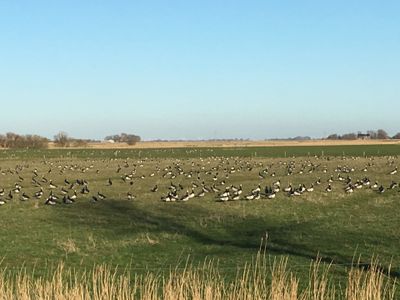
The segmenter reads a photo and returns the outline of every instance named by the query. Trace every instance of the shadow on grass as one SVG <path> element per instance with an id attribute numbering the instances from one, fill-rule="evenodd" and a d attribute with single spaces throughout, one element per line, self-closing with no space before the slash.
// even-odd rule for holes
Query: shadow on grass
<path id="1" fill-rule="evenodd" d="M 175 203 L 151 207 L 144 209 L 135 203 L 117 200 L 107 200 L 87 207 L 81 210 L 82 217 L 74 220 L 74 225 L 93 226 L 99 229 L 109 231 L 111 235 L 117 239 L 126 236 L 139 233 L 152 233 L 156 234 L 165 233 L 177 233 L 188 238 L 201 245 L 220 246 L 229 246 L 228 251 L 236 251 L 231 248 L 252 249 L 256 252 L 260 247 L 261 238 L 268 234 L 268 242 L 267 249 L 269 253 L 276 255 L 290 255 L 312 260 L 319 258 L 322 262 L 348 266 L 355 266 L 365 269 L 372 267 L 369 263 L 357 262 L 354 257 L 340 253 L 341 240 L 337 240 L 337 236 L 328 232 L 323 232 L 325 244 L 318 246 L 318 241 L 312 246 L 306 243 L 298 242 L 291 238 L 298 234 L 307 233 L 309 237 L 314 235 L 317 241 L 322 232 L 318 230 L 322 220 L 317 220 L 295 223 L 290 220 L 282 220 L 280 224 L 258 217 L 251 216 L 244 218 L 233 218 L 229 221 L 213 224 L 211 231 L 201 227 L 198 221 L 209 216 L 210 211 L 201 206 L 184 203 Z M 380 271 L 393 278 L 400 278 L 400 271 L 391 271 L 388 267 L 380 266 Z M 347 232 L 341 233 L 348 238 L 355 233 Z M 326 250 L 327 247 L 334 250 Z"/>

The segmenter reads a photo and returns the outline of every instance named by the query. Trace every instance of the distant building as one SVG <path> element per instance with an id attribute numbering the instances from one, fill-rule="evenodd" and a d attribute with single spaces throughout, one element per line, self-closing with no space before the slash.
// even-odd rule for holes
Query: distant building
<path id="1" fill-rule="evenodd" d="M 360 133 L 357 134 L 357 139 L 362 140 L 369 140 L 371 139 L 371 135 L 368 133 L 366 134 Z"/>

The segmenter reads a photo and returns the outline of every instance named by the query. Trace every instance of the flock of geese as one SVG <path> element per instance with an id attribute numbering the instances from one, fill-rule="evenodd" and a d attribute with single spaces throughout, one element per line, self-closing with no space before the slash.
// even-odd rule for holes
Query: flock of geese
<path id="1" fill-rule="evenodd" d="M 317 187 L 323 184 L 320 176 L 315 182 L 310 184 L 308 187 L 304 184 L 299 184 L 298 186 L 294 186 L 290 183 L 285 187 L 281 187 L 281 180 L 274 181 L 271 185 L 267 185 L 263 188 L 260 183 L 246 195 L 242 195 L 243 191 L 243 185 L 241 184 L 238 186 L 232 185 L 221 188 L 217 187 L 214 183 L 211 187 L 207 187 L 203 181 L 200 192 L 196 194 L 193 189 L 199 186 L 194 185 L 190 192 L 188 189 L 183 196 L 179 197 L 177 187 L 172 182 L 166 195 L 161 197 L 162 201 L 166 202 L 183 201 L 187 201 L 192 198 L 199 197 L 204 197 L 206 193 L 212 193 L 216 194 L 216 201 L 222 202 L 242 200 L 274 199 L 278 193 L 282 192 L 289 197 L 300 196 L 307 193 L 311 193 L 315 191 Z M 336 180 L 335 180 L 333 175 L 327 180 L 325 188 L 319 190 L 323 190 L 327 193 L 330 193 L 334 190 L 332 186 L 333 182 L 335 181 L 343 183 L 343 191 L 348 194 L 352 193 L 356 190 L 364 188 L 368 188 L 378 193 L 382 194 L 388 189 L 394 190 L 399 188 L 399 183 L 392 181 L 390 185 L 386 188 L 383 184 L 379 184 L 376 180 L 373 184 L 368 177 L 364 177 L 358 180 L 353 180 L 349 174 L 345 177 L 338 173 Z M 397 167 L 388 173 L 389 175 L 393 175 L 397 174 Z M 354 172 L 354 168 L 349 171 L 345 170 L 347 172 Z M 267 171 L 263 169 L 262 173 L 267 173 Z M 266 177 L 260 175 L 261 179 Z M 224 182 L 222 182 L 222 186 L 225 186 Z M 181 191 L 183 188 L 181 185 Z"/>
<path id="2" fill-rule="evenodd" d="M 331 193 L 339 191 L 350 194 L 360 189 L 367 188 L 382 195 L 387 189 L 399 191 L 399 183 L 395 181 L 398 170 L 395 157 L 386 157 L 384 162 L 379 165 L 371 158 L 360 168 L 351 167 L 349 161 L 357 161 L 358 158 L 342 158 L 337 160 L 344 164 L 331 168 L 337 158 L 287 159 L 283 160 L 273 159 L 256 160 L 252 158 L 224 157 L 211 157 L 196 159 L 143 159 L 136 161 L 129 160 L 105 159 L 97 161 L 82 160 L 78 165 L 76 162 L 59 160 L 41 161 L 41 167 L 31 169 L 30 165 L 17 165 L 12 168 L 2 168 L 0 163 L 0 175 L 9 182 L 8 187 L 1 185 L 5 180 L 0 179 L 0 206 L 14 200 L 27 201 L 38 200 L 47 205 L 65 204 L 70 205 L 81 199 L 95 203 L 108 198 L 105 194 L 110 193 L 115 198 L 133 200 L 137 197 L 132 191 L 150 194 L 151 198 L 158 199 L 154 194 L 160 193 L 162 202 L 186 202 L 193 198 L 204 198 L 207 194 L 216 201 L 221 202 L 244 200 L 273 199 L 280 193 L 292 197 L 297 197 L 317 191 Z M 371 175 L 377 174 L 390 176 L 391 183 L 386 185 L 370 179 L 369 172 L 370 168 L 374 171 Z M 291 184 L 302 175 L 306 175 L 305 183 Z M 148 189 L 149 180 L 157 183 Z M 108 177 L 101 182 L 104 172 Z M 85 174 L 91 174 L 84 180 Z M 91 190 L 93 186 L 97 187 L 95 191 Z M 314 173 L 314 181 L 310 180 Z M 358 174 L 356 179 L 353 174 Z M 234 177 L 241 172 L 240 176 Z M 237 181 L 243 179 L 242 183 Z M 164 192 L 159 191 L 165 188 Z"/>

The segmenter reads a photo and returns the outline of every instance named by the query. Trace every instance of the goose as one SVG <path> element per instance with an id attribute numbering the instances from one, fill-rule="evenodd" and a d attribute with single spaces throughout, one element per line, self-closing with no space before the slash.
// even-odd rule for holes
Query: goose
<path id="1" fill-rule="evenodd" d="M 378 182 L 376 182 L 370 187 L 373 189 L 377 189 L 378 187 Z"/>
<path id="2" fill-rule="evenodd" d="M 209 188 L 205 186 L 202 187 L 204 188 L 202 188 L 205 193 L 210 193 L 211 192 Z"/>
<path id="3" fill-rule="evenodd" d="M 361 183 L 358 179 L 357 181 L 354 185 L 355 188 L 357 189 L 361 189 L 363 186 L 362 181 Z"/>
<path id="4" fill-rule="evenodd" d="M 289 196 L 299 196 L 302 194 L 300 193 L 295 189 L 292 188 L 290 192 L 289 191 Z"/>
<path id="5" fill-rule="evenodd" d="M 89 194 L 90 191 L 89 190 L 87 186 L 84 186 L 81 191 L 81 194 Z"/>
<path id="6" fill-rule="evenodd" d="M 235 193 L 232 198 L 233 202 L 234 201 L 240 200 L 240 194 Z"/>
<path id="7" fill-rule="evenodd" d="M 292 188 L 292 184 L 290 182 L 289 185 L 285 188 L 282 190 L 285 192 L 290 192 Z"/>
<path id="8" fill-rule="evenodd" d="M 180 200 L 181 201 L 185 202 L 189 200 L 190 199 L 188 190 L 186 193 Z"/>
<path id="9" fill-rule="evenodd" d="M 380 185 L 379 189 L 378 187 L 378 192 L 382 194 L 383 193 L 385 192 L 385 187 L 384 189 L 383 185 Z"/>
<path id="10" fill-rule="evenodd" d="M 280 187 L 281 183 L 281 182 L 282 181 L 278 180 L 274 182 L 273 185 L 276 186 Z"/>
<path id="11" fill-rule="evenodd" d="M 219 199 L 219 201 L 224 202 L 228 201 L 229 200 L 229 196 L 220 196 Z"/>
<path id="12" fill-rule="evenodd" d="M 321 183 L 321 178 L 320 179 L 319 177 L 315 183 L 316 185 L 320 185 Z"/>
<path id="13" fill-rule="evenodd" d="M 330 184 L 329 184 L 327 188 L 324 190 L 329 193 L 330 192 L 332 192 L 332 188 Z"/>
<path id="14" fill-rule="evenodd" d="M 346 193 L 353 193 L 354 189 L 352 185 L 347 185 L 349 186 L 346 186 L 344 190 L 345 190 Z"/>
<path id="15" fill-rule="evenodd" d="M 71 200 L 76 200 L 77 198 L 77 193 L 75 190 L 73 195 L 69 197 Z"/>
<path id="16" fill-rule="evenodd" d="M 205 192 L 203 188 L 196 196 L 197 197 L 204 197 L 205 196 Z"/>
<path id="17" fill-rule="evenodd" d="M 367 177 L 363 179 L 363 185 L 366 186 L 370 186 L 371 183 L 369 179 Z"/>
<path id="18" fill-rule="evenodd" d="M 91 203 L 95 203 L 98 202 L 98 198 L 96 196 L 92 196 L 91 201 Z"/>
<path id="19" fill-rule="evenodd" d="M 310 187 L 305 190 L 308 192 L 313 192 L 314 190 L 314 186 L 312 183 Z"/>
<path id="20" fill-rule="evenodd" d="M 195 197 L 195 194 L 193 188 L 190 193 L 188 195 L 189 199 L 191 199 Z"/>
<path id="21" fill-rule="evenodd" d="M 58 203 L 53 199 L 54 198 L 50 196 L 46 199 L 45 204 L 46 205 L 55 205 Z"/>
<path id="22" fill-rule="evenodd" d="M 259 193 L 261 190 L 261 188 L 260 183 L 257 188 L 253 189 L 251 192 L 253 194 Z"/>
<path id="23" fill-rule="evenodd" d="M 217 193 L 221 191 L 215 186 L 215 185 L 214 183 L 212 187 L 211 187 L 213 191 L 213 192 Z"/>
<path id="24" fill-rule="evenodd" d="M 243 191 L 242 186 L 242 184 L 240 184 L 238 190 L 235 192 L 239 195 L 241 195 Z"/>
<path id="25" fill-rule="evenodd" d="M 67 195 L 68 193 L 68 191 L 63 188 L 61 188 L 61 192 L 63 195 Z"/>
<path id="26" fill-rule="evenodd" d="M 102 200 L 106 199 L 106 196 L 103 194 L 99 192 L 98 191 L 97 195 L 100 200 Z"/>
<path id="27" fill-rule="evenodd" d="M 2 187 L 0 190 L 0 196 L 4 196 L 5 195 L 5 191 Z"/>
<path id="28" fill-rule="evenodd" d="M 66 204 L 72 204 L 73 202 L 70 198 L 65 195 L 64 195 L 63 199 L 63 203 Z"/>
<path id="29" fill-rule="evenodd" d="M 109 178 L 107 184 L 107 186 L 112 186 L 113 182 L 112 182 L 111 178 Z"/>
<path id="30" fill-rule="evenodd" d="M 177 190 L 177 186 L 175 185 L 171 182 L 169 189 L 173 191 L 176 191 Z"/>
<path id="31" fill-rule="evenodd" d="M 31 198 L 27 195 L 26 195 L 25 191 L 21 196 L 21 200 L 24 201 L 26 201 L 30 199 Z"/>
<path id="32" fill-rule="evenodd" d="M 388 174 L 390 175 L 394 175 L 398 172 L 398 168 L 397 167 Z"/>
<path id="33" fill-rule="evenodd" d="M 56 189 L 57 187 L 57 185 L 53 184 L 51 179 L 49 182 L 49 188 L 52 189 Z"/>
<path id="34" fill-rule="evenodd" d="M 64 179 L 65 186 L 66 185 L 70 185 L 70 182 L 66 179 Z"/>
<path id="35" fill-rule="evenodd" d="M 168 194 L 168 195 L 164 197 L 164 196 L 161 197 L 161 201 L 166 202 L 171 202 L 172 201 L 172 197 L 171 199 L 170 194 Z M 129 194 L 128 196 L 128 201 L 129 199 Z"/>
<path id="36" fill-rule="evenodd" d="M 230 194 L 229 190 L 227 187 L 224 193 L 223 191 L 223 193 L 218 196 L 220 197 L 228 197 Z"/>
<path id="37" fill-rule="evenodd" d="M 232 184 L 231 189 L 233 192 L 238 192 L 239 188 L 238 188 L 233 185 Z"/>
<path id="38" fill-rule="evenodd" d="M 158 185 L 156 184 L 151 190 L 151 192 L 157 192 L 158 190 Z"/>
<path id="39" fill-rule="evenodd" d="M 1 199 L 0 200 L 0 206 L 4 205 L 6 203 L 5 200 Z"/>
<path id="40" fill-rule="evenodd" d="M 254 200 L 256 196 L 255 194 L 250 194 L 244 197 L 246 198 L 244 199 L 249 200 Z"/>
<path id="41" fill-rule="evenodd" d="M 130 200 L 134 200 L 136 197 L 130 192 L 128 192 L 127 195 L 127 199 Z"/>
<path id="42" fill-rule="evenodd" d="M 393 181 L 392 182 L 389 188 L 392 189 L 394 189 L 398 187 L 398 183 L 397 183 Z"/>

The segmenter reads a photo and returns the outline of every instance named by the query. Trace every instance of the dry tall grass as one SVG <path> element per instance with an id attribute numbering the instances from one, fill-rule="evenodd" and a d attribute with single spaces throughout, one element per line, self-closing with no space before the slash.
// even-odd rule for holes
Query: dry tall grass
<path id="1" fill-rule="evenodd" d="M 227 299 L 271 299 L 276 300 L 309 299 L 316 300 L 329 299 L 366 300 L 395 299 L 397 283 L 386 276 L 377 266 L 377 262 L 373 260 L 372 265 L 367 271 L 355 266 L 349 270 L 347 286 L 342 288 L 331 283 L 329 278 L 330 266 L 323 265 L 320 261 L 312 262 L 308 282 L 303 284 L 306 288 L 299 289 L 300 281 L 288 268 L 288 259 L 275 260 L 271 267 L 265 254 L 259 253 L 253 262 L 240 269 L 234 281 L 227 283 L 218 271 L 218 266 L 211 262 L 206 262 L 201 266 L 194 266 L 188 263 L 182 270 L 178 268 L 171 270 L 167 276 L 158 275 L 153 273 L 131 277 L 128 272 L 119 272 L 104 265 L 98 266 L 88 272 L 76 272 L 70 269 L 65 269 L 62 262 L 56 269 L 49 278 L 36 277 L 22 270 L 16 275 L 6 270 L 0 271 L 0 299 L 17 299 L 21 300 L 42 299 L 50 300 L 85 299 L 99 300 L 104 299 L 164 299 L 169 300 L 192 299 L 208 299 L 212 300 Z"/>

